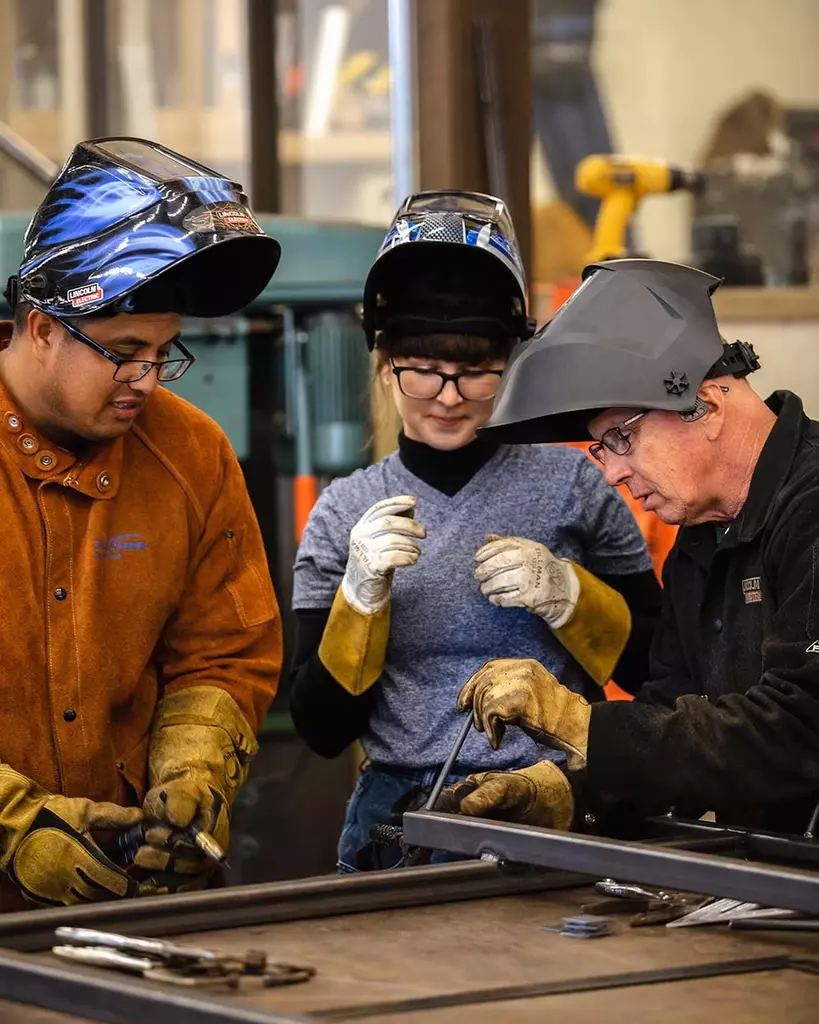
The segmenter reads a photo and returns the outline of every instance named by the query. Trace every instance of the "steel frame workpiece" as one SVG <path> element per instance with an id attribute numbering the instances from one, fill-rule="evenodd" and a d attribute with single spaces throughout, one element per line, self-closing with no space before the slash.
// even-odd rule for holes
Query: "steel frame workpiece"
<path id="1" fill-rule="evenodd" d="M 775 970 L 819 973 L 819 961 L 790 956 L 737 960 L 587 978 L 553 980 L 312 1011 L 304 1016 L 245 1007 L 215 992 L 178 991 L 145 979 L 20 954 L 20 950 L 50 950 L 56 926 L 66 924 L 151 936 L 174 935 L 345 914 L 569 888 L 602 877 L 731 898 L 819 914 L 819 842 L 666 818 L 646 821 L 647 839 L 624 841 L 428 811 L 404 814 L 404 840 L 407 845 L 446 850 L 486 860 L 344 876 L 333 876 L 83 907 L 0 915 L 0 998 L 74 1014 L 95 1021 L 151 1020 L 152 1024 L 304 1024 L 309 1021 L 338 1021 L 562 994 Z M 741 859 L 749 855 L 791 861 L 786 865 Z"/>
<path id="2" fill-rule="evenodd" d="M 626 841 L 519 824 L 421 810 L 403 815 L 404 840 L 407 845 L 514 863 L 579 872 L 585 874 L 729 898 L 819 915 L 819 871 L 741 858 L 752 838 L 773 840 L 785 837 L 760 836 L 740 830 L 702 829 L 699 834 L 736 840 L 724 855 L 674 847 L 673 826 L 667 842 Z M 793 840 L 802 859 L 806 859 L 805 843 Z M 815 864 L 819 864 L 819 843 L 815 843 Z"/>
<path id="3" fill-rule="evenodd" d="M 55 928 L 64 925 L 101 929 L 132 935 L 159 937 L 366 912 L 554 890 L 587 884 L 587 878 L 574 874 L 523 869 L 499 871 L 496 865 L 472 861 L 341 876 L 333 875 L 191 893 L 109 902 L 79 907 L 47 909 L 0 915 L 0 950 L 43 951 L 53 947 Z"/>

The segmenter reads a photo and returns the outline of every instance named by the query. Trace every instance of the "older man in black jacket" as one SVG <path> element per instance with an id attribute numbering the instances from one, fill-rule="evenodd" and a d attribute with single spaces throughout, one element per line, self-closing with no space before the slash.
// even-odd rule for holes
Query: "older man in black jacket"
<path id="1" fill-rule="evenodd" d="M 665 566 L 663 615 L 652 645 L 650 677 L 633 701 L 588 705 L 533 660 L 498 660 L 487 663 L 464 687 L 458 700 L 497 746 L 507 725 L 518 725 L 539 741 L 568 752 L 566 771 L 545 760 L 527 775 L 488 773 L 470 779 L 448 794 L 450 809 L 556 827 L 583 827 L 634 814 L 717 812 L 718 820 L 802 833 L 819 796 L 819 423 L 807 418 L 797 395 L 779 391 L 764 403 L 744 378 L 759 364 L 750 346 L 720 339 L 710 296 L 720 282 L 692 268 L 651 260 L 620 260 L 587 267 L 584 284 L 539 334 L 523 347 L 506 374 L 487 430 L 506 443 L 594 439 L 593 451 L 611 485 L 624 484 L 664 521 L 683 527 Z"/>

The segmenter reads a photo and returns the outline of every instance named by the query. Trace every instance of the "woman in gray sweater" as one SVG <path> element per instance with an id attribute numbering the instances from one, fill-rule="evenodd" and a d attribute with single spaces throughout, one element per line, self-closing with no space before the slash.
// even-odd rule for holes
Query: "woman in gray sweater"
<path id="1" fill-rule="evenodd" d="M 379 376 L 392 395 L 403 424 L 398 450 L 375 464 L 332 482 L 323 492 L 310 517 L 296 558 L 293 603 L 299 627 L 290 707 L 298 730 L 314 751 L 331 758 L 359 738 L 368 760 L 351 798 L 339 846 L 340 871 L 401 865 L 401 851 L 372 844 L 371 826 L 391 821 L 432 783 L 460 727 L 455 701 L 462 683 L 489 658 L 534 657 L 566 685 L 591 700 L 603 699 L 601 687 L 612 676 L 628 689 L 636 689 L 644 679 L 648 641 L 659 607 L 659 590 L 642 535 L 626 505 L 583 452 L 559 446 L 507 446 L 482 440 L 476 433 L 489 417 L 502 372 L 516 344 L 532 333 L 525 306 L 525 282 L 511 221 L 501 200 L 473 193 L 439 192 L 414 195 L 399 210 L 369 276 L 364 297 L 364 324 L 369 346 L 376 349 Z M 538 746 L 521 731 L 512 730 L 495 752 L 480 733 L 470 734 L 450 782 L 481 770 L 514 771 L 531 788 L 565 756 Z"/>

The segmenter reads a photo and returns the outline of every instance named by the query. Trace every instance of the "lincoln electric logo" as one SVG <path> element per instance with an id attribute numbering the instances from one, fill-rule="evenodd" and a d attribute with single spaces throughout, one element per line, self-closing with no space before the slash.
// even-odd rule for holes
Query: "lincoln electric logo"
<path id="1" fill-rule="evenodd" d="M 140 534 L 132 533 L 123 533 L 104 540 L 98 540 L 94 541 L 95 559 L 120 559 L 125 554 L 132 551 L 142 551 L 147 549 L 147 543 Z"/>

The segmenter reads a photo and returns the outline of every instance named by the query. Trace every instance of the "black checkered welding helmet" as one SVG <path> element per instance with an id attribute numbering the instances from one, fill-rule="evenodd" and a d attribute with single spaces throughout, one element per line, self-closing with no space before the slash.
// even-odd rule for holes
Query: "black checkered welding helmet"
<path id="1" fill-rule="evenodd" d="M 363 303 L 363 323 L 369 349 L 373 350 L 378 332 L 387 330 L 396 336 L 442 333 L 471 334 L 484 337 L 525 339 L 532 335 L 535 323 L 526 317 L 526 280 L 512 220 L 505 203 L 496 197 L 474 192 L 449 190 L 420 192 L 408 197 L 399 209 L 373 263 L 366 282 Z"/>

